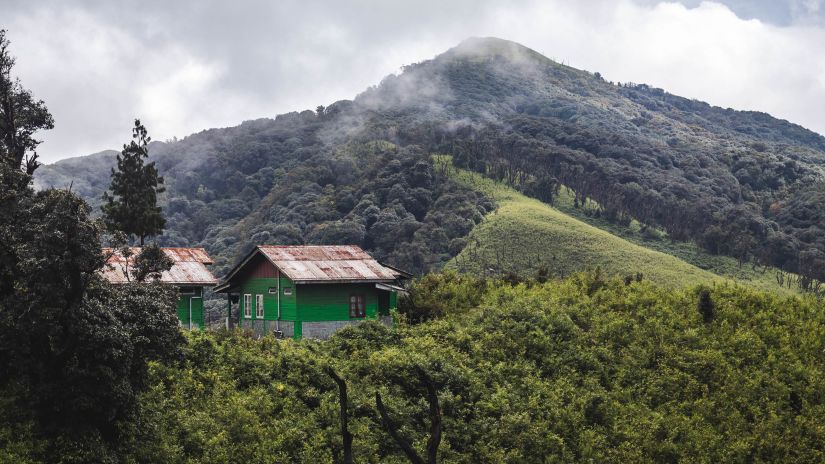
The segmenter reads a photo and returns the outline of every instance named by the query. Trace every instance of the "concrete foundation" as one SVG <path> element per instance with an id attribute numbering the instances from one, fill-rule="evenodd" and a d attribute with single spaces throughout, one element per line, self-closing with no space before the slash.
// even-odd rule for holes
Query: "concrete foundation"
<path id="1" fill-rule="evenodd" d="M 344 321 L 332 321 L 310 322 L 303 322 L 302 327 L 302 334 L 303 338 L 312 339 L 326 339 L 342 328 L 351 325 L 360 324 L 364 320 L 346 320 Z M 389 316 L 380 316 L 378 321 L 390 327 L 392 326 L 392 318 Z"/>
<path id="2" fill-rule="evenodd" d="M 357 320 L 331 321 L 302 322 L 302 337 L 309 339 L 327 339 L 337 331 L 344 327 L 361 323 L 363 320 L 355 319 Z M 272 333 L 276 331 L 276 321 L 253 319 L 241 319 L 239 325 L 240 328 L 252 331 L 256 337 L 260 337 Z M 280 326 L 281 338 L 292 338 L 294 334 L 294 321 L 280 321 L 279 326 Z M 380 316 L 377 320 L 388 327 L 392 327 L 392 318 L 389 316 Z"/>
<path id="3" fill-rule="evenodd" d="M 294 333 L 294 322 L 290 321 L 276 321 L 256 319 L 241 319 L 239 323 L 240 328 L 252 331 L 256 337 L 259 337 L 273 333 L 277 331 L 280 326 L 281 338 L 291 338 Z"/>

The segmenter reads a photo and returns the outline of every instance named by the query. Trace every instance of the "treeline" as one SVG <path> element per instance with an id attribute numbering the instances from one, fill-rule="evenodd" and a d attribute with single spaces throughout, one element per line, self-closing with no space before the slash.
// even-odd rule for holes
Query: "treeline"
<path id="1" fill-rule="evenodd" d="M 825 193 L 825 185 L 813 174 L 792 161 L 759 167 L 762 178 L 741 172 L 756 163 L 746 158 L 731 158 L 733 173 L 723 171 L 727 166 L 711 160 L 710 155 L 698 155 L 697 165 L 679 164 L 680 177 L 661 167 L 671 165 L 675 161 L 639 140 L 627 140 L 615 134 L 605 134 L 576 125 L 524 115 L 507 120 L 508 125 L 480 129 L 466 129 L 446 134 L 433 147 L 453 155 L 454 164 L 508 183 L 526 194 L 552 204 L 554 196 L 562 184 L 575 190 L 577 203 L 593 198 L 600 206 L 602 216 L 626 224 L 632 218 L 651 226 L 662 227 L 673 239 L 694 241 L 708 252 L 736 257 L 741 261 L 773 266 L 803 276 L 798 282 L 800 288 L 813 291 L 820 288 L 819 282 L 825 279 L 825 203 L 821 202 Z"/>

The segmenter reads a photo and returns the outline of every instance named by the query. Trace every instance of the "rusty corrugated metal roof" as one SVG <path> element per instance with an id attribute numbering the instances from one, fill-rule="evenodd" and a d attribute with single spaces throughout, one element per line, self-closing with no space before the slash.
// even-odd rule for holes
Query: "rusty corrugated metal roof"
<path id="1" fill-rule="evenodd" d="M 300 283 L 315 282 L 360 281 L 374 282 L 381 281 L 394 281 L 400 274 L 396 271 L 382 265 L 359 247 L 354 245 L 318 246 L 278 246 L 265 245 L 257 247 L 270 261 L 292 280 Z"/>
<path id="2" fill-rule="evenodd" d="M 212 260 L 203 248 L 161 248 L 164 252 L 175 264 L 167 271 L 163 272 L 159 280 L 164 283 L 183 285 L 216 285 L 218 281 L 206 267 L 206 265 L 212 264 Z M 134 280 L 132 265 L 133 259 L 140 251 L 139 247 L 130 248 L 132 254 L 127 260 L 119 251 L 113 252 L 111 248 L 103 248 L 103 253 L 109 257 L 106 264 L 100 272 L 105 279 L 112 283 L 126 283 Z M 126 273 L 127 268 L 130 273 L 128 279 Z"/>

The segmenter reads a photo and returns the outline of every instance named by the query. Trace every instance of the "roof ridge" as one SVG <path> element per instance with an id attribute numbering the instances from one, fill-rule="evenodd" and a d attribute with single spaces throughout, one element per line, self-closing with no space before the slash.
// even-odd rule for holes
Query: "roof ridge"
<path id="1" fill-rule="evenodd" d="M 263 247 L 270 248 L 330 248 L 334 247 L 338 248 L 343 247 L 355 247 L 361 249 L 361 247 L 357 245 L 258 245 L 255 247 L 261 248 L 265 248 Z"/>

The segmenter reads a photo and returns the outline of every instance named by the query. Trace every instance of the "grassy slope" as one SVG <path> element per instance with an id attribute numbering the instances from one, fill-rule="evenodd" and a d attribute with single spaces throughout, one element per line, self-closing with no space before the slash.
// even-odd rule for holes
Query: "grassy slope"
<path id="1" fill-rule="evenodd" d="M 447 265 L 456 269 L 477 272 L 492 268 L 497 271 L 533 272 L 545 264 L 554 275 L 563 275 L 599 267 L 607 274 L 621 276 L 642 273 L 646 279 L 668 286 L 680 286 L 725 281 L 724 277 L 696 266 L 665 252 L 667 239 L 660 239 L 661 252 L 631 241 L 583 221 L 589 218 L 582 212 L 577 213 L 582 218 L 576 218 L 544 203 L 525 196 L 508 187 L 477 174 L 462 170 L 451 170 L 451 176 L 458 182 L 491 196 L 498 204 L 498 209 L 488 214 L 483 222 L 474 228 L 469 237 L 467 247 Z M 773 280 L 772 273 L 747 272 L 743 270 L 734 276 L 722 273 L 739 281 L 756 287 L 788 293 L 793 291 L 779 288 Z M 715 268 L 723 270 L 731 266 L 728 261 L 702 256 L 716 263 Z M 573 210 L 572 200 L 561 195 L 560 208 Z M 631 229 L 626 232 L 642 241 L 641 234 Z M 700 257 L 701 252 L 692 252 Z"/>
<path id="2" fill-rule="evenodd" d="M 622 226 L 604 219 L 588 214 L 588 207 L 582 208 L 575 208 L 573 204 L 573 193 L 563 188 L 554 207 L 566 214 L 596 227 L 607 231 L 638 245 L 674 256 L 701 269 L 707 270 L 717 275 L 748 283 L 752 286 L 760 289 L 774 291 L 780 289 L 775 279 L 777 270 L 773 268 L 755 267 L 750 264 L 740 265 L 735 258 L 719 255 L 712 255 L 702 250 L 695 244 L 691 242 L 671 241 L 663 231 L 656 231 L 646 234 L 641 231 L 641 224 L 633 220 L 629 227 Z M 798 293 L 794 290 L 781 289 L 788 293 Z M 590 210 L 595 209 L 596 204 L 589 205 Z"/>

